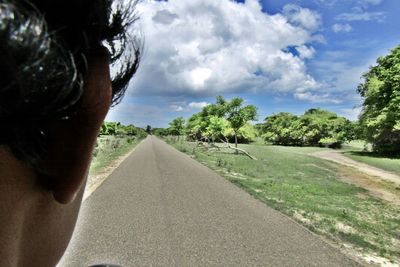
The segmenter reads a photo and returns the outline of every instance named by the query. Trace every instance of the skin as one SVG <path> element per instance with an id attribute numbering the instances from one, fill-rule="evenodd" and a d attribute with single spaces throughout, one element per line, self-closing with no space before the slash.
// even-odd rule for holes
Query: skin
<path id="1" fill-rule="evenodd" d="M 0 266 L 25 266 L 38 267 L 55 266 L 66 249 L 74 228 L 81 203 L 92 152 L 101 125 L 110 107 L 112 94 L 111 83 L 109 73 L 109 56 L 105 50 L 101 50 L 88 57 L 88 69 L 85 80 L 80 112 L 70 120 L 54 123 L 49 126 L 50 146 L 48 156 L 40 163 L 40 170 L 46 174 L 46 180 L 30 166 L 18 160 L 5 148 L 0 148 Z"/>

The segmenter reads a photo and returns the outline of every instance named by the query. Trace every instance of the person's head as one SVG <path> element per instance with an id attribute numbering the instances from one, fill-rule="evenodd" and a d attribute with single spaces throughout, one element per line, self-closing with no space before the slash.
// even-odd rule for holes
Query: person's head
<path id="1" fill-rule="evenodd" d="M 127 29 L 136 19 L 133 9 L 136 2 L 104 0 L 67 0 L 63 1 L 43 0 L 18 1 L 0 0 L 0 171 L 0 266 L 4 260 L 10 266 L 53 266 L 62 254 L 71 234 L 79 207 L 93 147 L 101 124 L 110 106 L 120 101 L 131 78 L 137 70 L 141 54 L 140 43 L 135 37 L 128 34 Z M 118 70 L 110 77 L 109 64 L 114 64 Z M 12 255 L 18 249 L 18 256 Z"/>

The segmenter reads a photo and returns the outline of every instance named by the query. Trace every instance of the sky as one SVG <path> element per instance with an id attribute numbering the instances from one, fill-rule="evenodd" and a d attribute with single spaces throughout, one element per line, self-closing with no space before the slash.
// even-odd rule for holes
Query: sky
<path id="1" fill-rule="evenodd" d="M 177 117 L 188 118 L 209 103 L 214 103 L 216 95 L 221 95 L 228 99 L 238 96 L 243 98 L 246 104 L 258 106 L 258 122 L 262 122 L 266 116 L 283 111 L 301 115 L 306 109 L 318 107 L 332 111 L 351 120 L 356 120 L 361 108 L 362 100 L 357 91 L 357 87 L 362 81 L 362 74 L 375 64 L 378 57 L 388 54 L 390 50 L 400 44 L 400 0 L 272 0 L 171 0 L 167 1 L 141 0 L 136 8 L 140 18 L 133 32 L 139 32 L 144 44 L 143 57 L 138 71 L 130 83 L 123 101 L 109 112 L 106 120 L 139 126 L 166 127 L 171 120 Z"/>

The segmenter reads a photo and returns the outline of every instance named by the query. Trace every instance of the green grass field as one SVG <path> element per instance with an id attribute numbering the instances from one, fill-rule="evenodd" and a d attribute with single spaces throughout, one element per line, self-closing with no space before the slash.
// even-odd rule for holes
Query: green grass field
<path id="1" fill-rule="evenodd" d="M 90 175 L 94 175 L 100 172 L 110 164 L 114 160 L 123 155 L 127 153 L 137 145 L 140 141 L 142 140 L 134 137 L 122 136 L 101 136 L 98 137 L 96 146 L 93 153 L 93 157 L 89 172 Z"/>
<path id="2" fill-rule="evenodd" d="M 360 141 L 353 141 L 348 144 L 345 144 L 342 149 L 344 155 L 354 160 L 376 167 L 400 175 L 400 157 L 392 157 L 382 156 L 375 153 L 371 152 L 371 145 L 359 140 Z"/>
<path id="3" fill-rule="evenodd" d="M 343 167 L 306 154 L 317 151 L 325 148 L 311 148 L 252 145 L 240 145 L 241 148 L 246 149 L 259 160 L 252 160 L 243 155 L 234 155 L 231 150 L 206 150 L 196 147 L 194 143 L 180 142 L 171 144 L 219 173 L 235 184 L 241 187 L 257 198 L 274 208 L 292 217 L 313 231 L 326 237 L 339 244 L 346 244 L 354 250 L 365 253 L 370 253 L 396 261 L 400 261 L 400 207 L 369 196 L 366 190 L 343 182 L 338 179 L 338 175 Z"/>
<path id="4" fill-rule="evenodd" d="M 375 154 L 371 152 L 355 151 L 347 151 L 349 152 L 344 152 L 344 155 L 357 161 L 368 164 L 375 167 L 380 168 L 387 171 L 395 173 L 399 175 L 400 175 L 400 159 L 399 157 L 395 158 L 383 157 Z"/>

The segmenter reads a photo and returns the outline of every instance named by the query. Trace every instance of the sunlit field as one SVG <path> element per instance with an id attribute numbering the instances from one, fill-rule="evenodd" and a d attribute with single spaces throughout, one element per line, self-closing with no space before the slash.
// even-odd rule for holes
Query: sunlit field
<path id="1" fill-rule="evenodd" d="M 399 206 L 371 196 L 367 190 L 344 182 L 342 177 L 358 173 L 353 169 L 342 166 L 308 155 L 310 153 L 323 150 L 326 148 L 304 147 L 288 147 L 264 145 L 240 145 L 240 148 L 245 149 L 259 160 L 253 160 L 243 155 L 235 155 L 232 150 L 220 149 L 206 150 L 196 146 L 196 143 L 182 142 L 177 142 L 170 138 L 169 143 L 179 150 L 189 155 L 217 172 L 227 179 L 245 190 L 268 205 L 290 216 L 314 232 L 321 235 L 353 253 L 368 254 L 384 257 L 396 261 L 400 261 L 400 210 Z M 400 198 L 400 190 L 396 194 Z"/>

